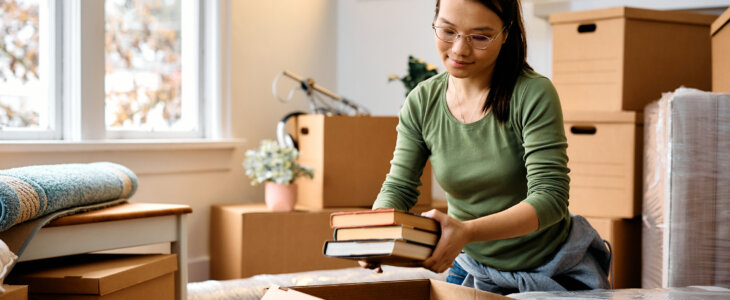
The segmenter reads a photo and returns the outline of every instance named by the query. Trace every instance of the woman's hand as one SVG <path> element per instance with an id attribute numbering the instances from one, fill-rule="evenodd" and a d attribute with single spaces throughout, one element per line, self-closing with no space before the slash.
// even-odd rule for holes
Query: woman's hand
<path id="1" fill-rule="evenodd" d="M 463 249 L 471 240 L 471 235 L 465 224 L 437 210 L 433 209 L 421 215 L 431 217 L 440 223 L 441 229 L 441 236 L 431 256 L 423 262 L 424 267 L 429 269 L 436 273 L 440 273 L 445 271 L 452 266 L 453 262 Z"/>
<path id="2" fill-rule="evenodd" d="M 376 273 L 383 273 L 381 265 L 378 263 L 373 262 L 369 262 L 365 260 L 358 260 L 358 264 L 359 263 L 361 267 L 368 269 L 372 269 L 376 271 Z"/>

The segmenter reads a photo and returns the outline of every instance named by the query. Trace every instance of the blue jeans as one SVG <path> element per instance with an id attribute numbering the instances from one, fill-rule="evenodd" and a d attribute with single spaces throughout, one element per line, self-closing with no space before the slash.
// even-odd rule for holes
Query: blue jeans
<path id="1" fill-rule="evenodd" d="M 454 284 L 461 285 L 465 278 L 468 273 L 455 261 L 453 263 L 453 267 L 449 269 L 449 272 L 447 277 L 446 280 L 448 283 L 452 283 Z"/>

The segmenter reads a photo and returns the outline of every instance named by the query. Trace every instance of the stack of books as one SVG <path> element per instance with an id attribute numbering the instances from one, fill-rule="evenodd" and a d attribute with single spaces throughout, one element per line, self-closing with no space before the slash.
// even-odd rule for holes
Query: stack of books
<path id="1" fill-rule="evenodd" d="M 324 250 L 325 256 L 368 261 L 384 264 L 404 266 L 420 266 L 422 261 L 430 256 L 440 236 L 440 226 L 438 222 L 431 218 L 392 209 L 381 209 L 351 212 L 340 212 L 332 213 L 330 217 L 330 225 L 334 230 L 334 241 L 325 241 Z"/>

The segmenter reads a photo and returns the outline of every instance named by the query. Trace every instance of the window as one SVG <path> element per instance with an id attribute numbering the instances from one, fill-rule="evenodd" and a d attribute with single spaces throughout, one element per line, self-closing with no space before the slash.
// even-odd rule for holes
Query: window
<path id="1" fill-rule="evenodd" d="M 0 0 L 0 68 L 0 139 L 54 139 L 75 140 L 129 138 L 197 138 L 211 135 L 204 121 L 211 118 L 210 109 L 218 106 L 205 103 L 206 95 L 212 87 L 221 86 L 215 82 L 221 76 L 206 76 L 206 72 L 217 72 L 216 65 L 220 59 L 203 58 L 203 45 L 212 45 L 211 54 L 218 53 L 217 29 L 215 19 L 205 23 L 204 14 L 215 17 L 218 1 L 190 0 L 114 0 L 94 1 L 72 0 Z"/>
<path id="2" fill-rule="evenodd" d="M 41 0 L 5 0 L 0 2 L 0 62 L 0 137 L 17 138 L 55 138 L 57 134 L 57 106 L 52 96 L 55 90 L 54 73 L 56 68 L 52 60 L 55 49 L 51 46 L 56 36 L 50 29 L 50 22 L 54 21 L 51 3 Z"/>
<path id="3" fill-rule="evenodd" d="M 189 43 L 195 36 L 196 29 L 191 26 L 183 28 L 182 24 L 192 24 L 191 20 L 180 22 L 185 18 L 195 20 L 194 11 L 190 6 L 191 1 L 171 0 L 106 0 L 105 13 L 106 40 L 105 47 L 106 64 L 105 83 L 105 122 L 107 130 L 124 131 L 168 131 L 189 132 L 197 130 L 198 111 L 194 77 L 183 77 L 183 70 L 195 72 L 197 61 L 197 43 Z M 182 41 L 188 42 L 188 47 L 182 47 Z"/>

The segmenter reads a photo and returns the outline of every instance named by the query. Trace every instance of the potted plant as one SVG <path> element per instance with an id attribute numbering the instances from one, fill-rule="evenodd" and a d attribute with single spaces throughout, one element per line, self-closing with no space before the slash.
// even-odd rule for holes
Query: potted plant
<path id="1" fill-rule="evenodd" d="M 251 184 L 256 185 L 261 183 L 265 183 L 265 201 L 269 209 L 276 211 L 289 211 L 293 210 L 296 200 L 296 185 L 293 181 L 302 175 L 313 179 L 313 170 L 296 162 L 300 152 L 293 148 L 285 147 L 280 146 L 276 141 L 270 140 L 263 140 L 258 149 L 247 150 L 245 154 L 246 158 L 243 164 L 246 171 L 246 175 L 251 179 Z"/>
<path id="2" fill-rule="evenodd" d="M 436 66 L 432 64 L 426 62 L 422 60 L 411 55 L 408 58 L 408 74 L 402 77 L 400 77 L 394 74 L 389 75 L 389 81 L 401 81 L 406 89 L 405 95 L 407 97 L 411 90 L 415 88 L 420 82 L 438 74 L 438 70 Z"/>

